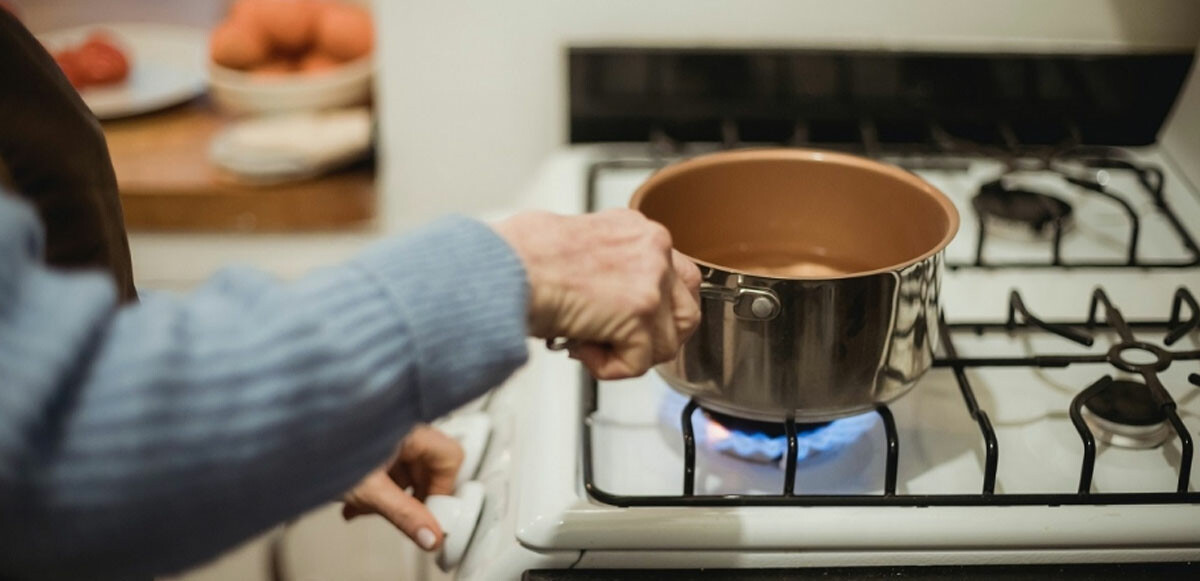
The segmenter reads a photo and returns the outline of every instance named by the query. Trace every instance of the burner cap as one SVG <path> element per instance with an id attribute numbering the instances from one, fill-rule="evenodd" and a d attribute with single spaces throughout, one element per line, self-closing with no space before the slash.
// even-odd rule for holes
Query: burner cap
<path id="1" fill-rule="evenodd" d="M 1024 225 L 1037 234 L 1052 232 L 1054 222 L 1059 221 L 1064 227 L 1072 214 L 1073 210 L 1070 204 L 1057 197 L 1024 189 L 1008 188 L 999 179 L 984 184 L 972 201 L 975 210 L 982 216 L 999 221 Z"/>
<path id="2" fill-rule="evenodd" d="M 1151 426 L 1165 422 L 1167 418 L 1151 396 L 1149 388 L 1143 383 L 1129 380 L 1114 380 L 1102 388 L 1084 403 L 1085 407 L 1096 416 L 1114 423 L 1133 426 Z"/>
<path id="3" fill-rule="evenodd" d="M 703 412 L 711 420 L 731 431 L 741 432 L 747 434 L 761 434 L 773 438 L 781 438 L 787 436 L 784 422 L 767 422 L 742 418 L 702 408 Z M 796 423 L 797 436 L 828 426 L 832 422 L 820 422 L 816 423 Z"/>
<path id="4" fill-rule="evenodd" d="M 1084 402 L 1085 420 L 1096 432 L 1100 440 L 1119 447 L 1136 448 L 1153 448 L 1167 440 L 1172 432 L 1161 409 L 1152 397 L 1149 389 L 1144 383 L 1127 380 L 1114 380 L 1099 388 Z"/>

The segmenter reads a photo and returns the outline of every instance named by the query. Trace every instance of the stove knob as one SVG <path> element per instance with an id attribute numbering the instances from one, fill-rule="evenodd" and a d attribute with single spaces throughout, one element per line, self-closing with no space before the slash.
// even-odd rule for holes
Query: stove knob
<path id="1" fill-rule="evenodd" d="M 443 531 L 444 537 L 442 546 L 434 559 L 441 570 L 447 572 L 453 569 L 460 563 L 469 545 L 481 514 L 485 494 L 483 484 L 476 481 L 468 481 L 458 486 L 455 495 L 431 495 L 426 498 L 425 505 L 437 520 Z"/>

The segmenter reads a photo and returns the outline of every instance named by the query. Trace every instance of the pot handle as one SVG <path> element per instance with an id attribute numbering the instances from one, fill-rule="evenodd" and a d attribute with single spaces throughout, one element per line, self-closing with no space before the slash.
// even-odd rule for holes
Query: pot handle
<path id="1" fill-rule="evenodd" d="M 713 298 L 733 303 L 733 311 L 737 318 L 760 321 L 766 321 L 774 318 L 781 312 L 781 303 L 775 292 L 767 288 L 749 287 L 738 287 L 732 288 L 721 286 L 706 282 L 702 282 L 699 291 L 701 297 Z"/>
<path id="2" fill-rule="evenodd" d="M 781 304 L 775 292 L 767 288 L 749 287 L 729 288 L 702 281 L 698 292 L 702 298 L 713 298 L 733 303 L 734 313 L 738 318 L 759 321 L 767 321 L 777 317 L 781 310 Z M 545 340 L 546 347 L 553 351 L 561 351 L 570 349 L 577 342 L 563 337 L 554 337 Z"/>

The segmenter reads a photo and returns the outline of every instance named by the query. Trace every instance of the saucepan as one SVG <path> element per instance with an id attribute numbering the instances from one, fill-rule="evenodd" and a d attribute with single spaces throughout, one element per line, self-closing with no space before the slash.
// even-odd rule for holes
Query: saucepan
<path id="1" fill-rule="evenodd" d="M 656 369 L 673 389 L 695 398 L 707 409 L 750 419 L 776 421 L 791 417 L 800 422 L 822 422 L 871 410 L 906 394 L 931 365 L 937 340 L 944 250 L 958 230 L 959 216 L 950 200 L 930 184 L 899 168 L 848 154 L 791 148 L 729 151 L 696 157 L 659 170 L 636 191 L 629 205 L 669 229 L 676 249 L 698 264 L 702 274 L 700 326 L 674 359 Z"/>

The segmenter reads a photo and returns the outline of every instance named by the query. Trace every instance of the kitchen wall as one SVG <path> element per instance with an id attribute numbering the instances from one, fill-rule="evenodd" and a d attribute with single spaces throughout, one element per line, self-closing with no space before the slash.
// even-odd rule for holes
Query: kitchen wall
<path id="1" fill-rule="evenodd" d="M 1190 76 L 1179 96 L 1172 114 L 1160 135 L 1160 143 L 1195 190 L 1200 190 L 1200 66 L 1193 66 Z M 1198 48 L 1194 62 L 1200 62 L 1200 48 Z"/>
<path id="2" fill-rule="evenodd" d="M 475 211 L 506 206 L 541 160 L 566 140 L 565 47 L 569 45 L 831 46 L 1028 51 L 1097 51 L 1195 47 L 1200 39 L 1200 2 L 1189 0 L 993 0 L 988 2 L 948 0 L 609 0 L 601 2 L 536 0 L 429 2 L 375 0 L 384 70 L 377 90 L 381 111 L 383 190 L 388 228 L 402 227 L 449 211 Z"/>

